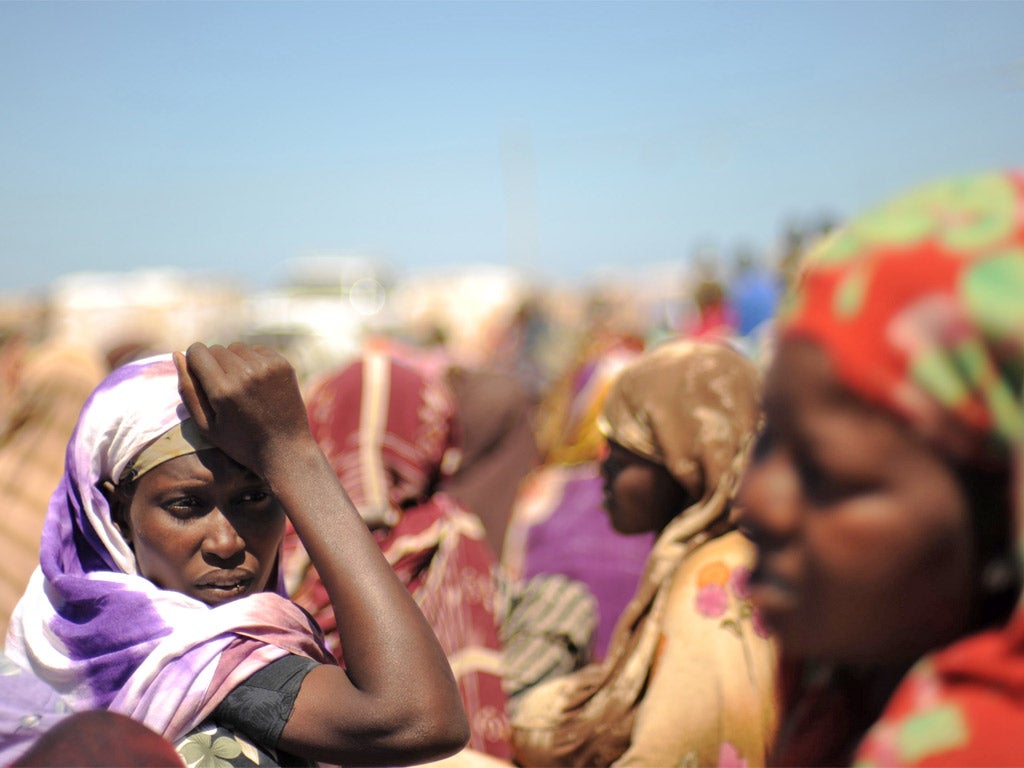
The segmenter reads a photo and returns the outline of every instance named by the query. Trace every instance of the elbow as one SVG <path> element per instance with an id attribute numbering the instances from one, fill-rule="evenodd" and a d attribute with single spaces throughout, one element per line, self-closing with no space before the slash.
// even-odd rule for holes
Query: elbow
<path id="1" fill-rule="evenodd" d="M 467 715 L 459 697 L 453 698 L 435 693 L 420 697 L 410 697 L 399 706 L 386 713 L 383 709 L 379 710 L 378 730 L 363 742 L 376 742 L 379 749 L 372 750 L 374 756 L 365 753 L 359 758 L 367 764 L 383 764 L 392 766 L 413 765 L 441 760 L 462 750 L 468 743 L 471 735 Z"/>
<path id="2" fill-rule="evenodd" d="M 471 733 L 468 719 L 464 709 L 460 703 L 457 708 L 447 720 L 443 727 L 438 729 L 440 736 L 437 746 L 440 756 L 447 756 L 455 753 L 465 748 L 470 741 Z"/>
<path id="3" fill-rule="evenodd" d="M 419 753 L 416 760 L 425 761 L 439 760 L 454 754 L 465 748 L 470 739 L 470 728 L 467 716 L 461 701 L 457 700 L 453 703 L 438 706 L 436 701 L 433 706 L 424 707 L 409 720 L 416 724 L 408 729 L 410 752 Z"/>
<path id="4" fill-rule="evenodd" d="M 444 710 L 436 708 L 428 712 L 423 708 L 407 708 L 402 712 L 394 712 L 367 728 L 353 740 L 351 732 L 338 737 L 338 742 L 345 742 L 344 746 L 310 755 L 319 760 L 338 765 L 383 766 L 412 766 L 444 759 L 461 751 L 468 743 L 470 736 L 468 720 L 460 703 L 457 708 Z"/>

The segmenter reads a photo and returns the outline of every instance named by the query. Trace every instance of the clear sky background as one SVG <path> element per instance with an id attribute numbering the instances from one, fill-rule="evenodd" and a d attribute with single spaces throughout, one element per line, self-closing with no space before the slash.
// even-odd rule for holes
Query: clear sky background
<path id="1" fill-rule="evenodd" d="M 382 257 L 400 276 L 480 263 L 510 265 L 561 280 L 584 280 L 601 269 L 685 259 L 702 243 L 727 251 L 743 242 L 762 249 L 776 243 L 784 221 L 826 212 L 846 216 L 904 187 L 939 175 L 1024 164 L 1024 2 L 476 2 L 0 2 L 0 255 L 4 266 L 1 293 L 38 291 L 65 272 L 168 266 L 239 276 L 255 287 L 281 280 L 285 261 L 298 256 L 367 253 Z"/>

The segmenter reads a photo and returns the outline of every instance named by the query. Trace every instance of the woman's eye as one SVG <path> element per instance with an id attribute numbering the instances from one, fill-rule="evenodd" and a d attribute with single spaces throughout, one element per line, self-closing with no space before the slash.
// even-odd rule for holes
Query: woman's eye
<path id="1" fill-rule="evenodd" d="M 177 517 L 186 517 L 196 514 L 201 505 L 199 499 L 193 496 L 186 496 L 172 499 L 164 504 L 164 508 Z"/>
<path id="2" fill-rule="evenodd" d="M 271 494 L 265 490 L 252 490 L 241 494 L 238 498 L 238 503 L 245 504 L 259 504 L 266 501 L 271 498 Z"/>
<path id="3" fill-rule="evenodd" d="M 869 492 L 874 486 L 870 483 L 845 477 L 812 462 L 800 462 L 799 469 L 799 474 L 805 495 L 812 503 L 823 506 L 835 504 L 862 493 Z"/>

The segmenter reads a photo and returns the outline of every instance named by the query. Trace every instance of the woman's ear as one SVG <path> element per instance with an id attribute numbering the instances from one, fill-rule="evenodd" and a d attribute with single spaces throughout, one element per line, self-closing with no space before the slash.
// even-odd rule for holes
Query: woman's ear
<path id="1" fill-rule="evenodd" d="M 110 510 L 112 522 L 117 526 L 120 532 L 130 546 L 132 542 L 131 533 L 130 518 L 128 513 L 130 505 L 130 498 L 109 480 L 105 480 L 100 484 L 100 488 L 106 499 Z"/>

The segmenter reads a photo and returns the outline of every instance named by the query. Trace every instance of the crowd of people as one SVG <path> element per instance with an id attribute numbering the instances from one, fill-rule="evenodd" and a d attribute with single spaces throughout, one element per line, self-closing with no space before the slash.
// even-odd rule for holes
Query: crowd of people
<path id="1" fill-rule="evenodd" d="M 18 338 L 0 348 L 0 489 L 41 533 L 30 565 L 15 559 L 4 588 L 21 596 L 9 619 L 0 670 L 10 692 L 0 709 L 0 762 L 4 765 L 210 765 L 685 766 L 1018 765 L 1017 727 L 1024 722 L 1024 613 L 1021 609 L 1024 492 L 1024 174 L 995 172 L 929 182 L 822 234 L 774 274 L 743 258 L 732 281 L 704 275 L 694 283 L 691 315 L 669 331 L 645 335 L 596 323 L 555 375 L 542 375 L 528 353 L 540 334 L 535 306 L 521 313 L 491 364 L 467 365 L 438 344 L 418 345 L 396 336 L 368 341 L 362 354 L 306 381 L 282 352 L 246 343 L 194 343 L 184 351 L 152 350 L 37 369 Z"/>

